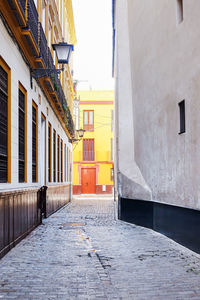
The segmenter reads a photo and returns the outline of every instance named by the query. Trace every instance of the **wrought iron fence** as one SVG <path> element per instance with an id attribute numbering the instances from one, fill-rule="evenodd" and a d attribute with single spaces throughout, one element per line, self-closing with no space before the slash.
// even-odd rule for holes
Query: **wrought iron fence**
<path id="1" fill-rule="evenodd" d="M 41 23 L 39 23 L 39 33 L 40 39 L 39 37 L 40 49 L 40 56 L 43 60 L 46 68 L 48 64 L 48 49 L 46 37 Z"/>
<path id="2" fill-rule="evenodd" d="M 38 45 L 38 14 L 37 9 L 35 5 L 34 0 L 29 0 L 28 3 L 28 20 L 27 24 L 37 45 Z"/>
<path id="3" fill-rule="evenodd" d="M 18 2 L 22 11 L 25 17 L 26 13 L 26 0 L 18 0 Z"/>
<path id="4" fill-rule="evenodd" d="M 50 49 L 48 46 L 48 67 L 49 69 L 53 69 L 54 68 L 54 64 Z"/>
<path id="5" fill-rule="evenodd" d="M 66 117 L 67 117 L 67 121 L 66 126 L 71 136 L 74 137 L 75 135 L 75 129 L 73 120 L 71 114 L 70 110 L 69 112 Z"/>

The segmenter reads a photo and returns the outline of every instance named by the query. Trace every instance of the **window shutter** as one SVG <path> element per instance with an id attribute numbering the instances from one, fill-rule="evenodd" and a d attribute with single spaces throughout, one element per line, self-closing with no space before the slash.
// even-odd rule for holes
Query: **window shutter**
<path id="1" fill-rule="evenodd" d="M 54 182 L 56 182 L 56 133 L 54 130 L 53 139 L 53 161 L 54 159 L 53 164 L 53 174 Z"/>
<path id="2" fill-rule="evenodd" d="M 36 155 L 37 151 L 36 146 L 37 148 L 36 137 L 36 129 L 37 131 L 36 126 L 37 126 L 36 119 L 36 112 L 37 114 L 35 107 L 32 106 L 32 182 L 36 182 L 36 165 L 37 163 L 36 158 L 37 160 Z"/>
<path id="3" fill-rule="evenodd" d="M 60 140 L 58 135 L 57 142 L 57 182 L 60 182 Z"/>
<path id="4" fill-rule="evenodd" d="M 83 160 L 86 161 L 94 161 L 94 139 L 84 139 L 83 142 Z"/>
<path id="5" fill-rule="evenodd" d="M 48 181 L 51 182 L 51 127 L 49 123 L 48 130 Z"/>
<path id="6" fill-rule="evenodd" d="M 0 66 L 0 118 L 0 183 L 4 183 L 7 182 L 8 178 L 8 126 L 8 75 L 6 71 Z"/>
<path id="7" fill-rule="evenodd" d="M 61 159 L 61 163 L 60 174 L 61 182 L 63 182 L 63 142 L 61 139 L 61 145 L 60 143 L 61 149 L 60 148 Z"/>
<path id="8" fill-rule="evenodd" d="M 18 134 L 19 142 L 18 140 L 19 151 L 19 155 L 18 159 L 19 165 L 18 172 L 19 170 L 19 182 L 24 182 L 25 180 L 25 96 L 19 88 L 19 107 L 18 111 L 19 115 L 18 114 L 19 122 L 19 130 Z"/>

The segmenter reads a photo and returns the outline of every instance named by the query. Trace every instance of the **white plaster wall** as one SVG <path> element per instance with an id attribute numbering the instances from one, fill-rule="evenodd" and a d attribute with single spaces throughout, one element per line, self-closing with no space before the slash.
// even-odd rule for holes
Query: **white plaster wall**
<path id="1" fill-rule="evenodd" d="M 46 120 L 46 147 L 47 145 L 46 165 L 47 185 L 48 183 L 48 122 L 50 122 L 52 126 L 52 135 L 55 128 L 57 134 L 63 141 L 63 164 L 64 162 L 64 144 L 72 151 L 72 146 L 69 142 L 69 140 L 62 126 L 45 96 L 35 80 L 33 80 L 33 89 L 31 89 L 30 82 L 30 73 L 29 68 L 26 64 L 18 48 L 18 47 L 10 36 L 1 20 L 0 21 L 0 35 L 1 39 L 0 48 L 0 54 L 11 69 L 11 184 L 0 184 L 0 191 L 4 191 L 31 187 L 40 186 L 40 166 L 38 163 L 38 183 L 32 183 L 32 101 L 33 99 L 38 106 L 38 145 L 40 145 L 41 113 L 45 114 Z M 18 88 L 19 80 L 27 91 L 27 183 L 19 183 L 18 180 Z M 38 148 L 38 158 L 40 158 L 40 146 Z M 39 93 L 41 96 L 41 104 L 39 104 Z M 52 137 L 52 150 L 53 148 L 53 135 Z M 57 148 L 57 135 L 56 137 L 56 150 Z M 64 165 L 63 167 L 63 180 L 64 178 Z M 52 152 L 52 163 L 53 161 L 53 150 Z M 47 107 L 48 109 L 48 116 L 47 113 Z M 52 185 L 57 183 L 51 183 Z M 57 165 L 57 158 L 56 163 Z"/>
<path id="2" fill-rule="evenodd" d="M 199 103 L 200 93 L 200 57 L 199 53 L 200 45 L 200 19 L 199 15 L 200 7 L 200 1 L 194 0 L 184 1 L 184 21 L 178 25 L 177 20 L 176 0 L 128 0 L 128 19 L 130 50 L 131 77 L 132 83 L 131 89 L 132 93 L 134 133 L 134 145 L 126 142 L 126 153 L 129 146 L 135 153 L 135 161 L 152 193 L 152 200 L 185 207 L 200 209 L 200 150 L 200 140 L 199 136 L 200 126 L 200 107 Z M 179 112 L 178 103 L 184 99 L 186 103 L 186 133 L 179 136 Z M 127 121 L 124 114 L 123 121 L 120 127 L 127 126 Z M 119 103 L 124 103 L 124 97 L 119 97 Z M 124 18 L 121 10 L 120 21 Z M 123 43 L 123 35 L 118 42 Z M 127 114 L 129 114 L 129 106 L 127 106 Z M 123 72 L 118 70 L 122 77 Z M 121 140 L 122 133 L 118 136 Z"/>
<path id="3" fill-rule="evenodd" d="M 137 165 L 134 159 L 134 138 L 133 115 L 132 88 L 131 74 L 130 55 L 129 35 L 128 24 L 128 11 L 127 0 L 118 0 L 116 3 L 116 43 L 115 47 L 116 51 L 115 77 L 116 81 L 115 94 L 115 100 L 116 104 L 115 119 L 117 138 L 117 153 L 115 159 L 117 158 L 118 166 L 118 192 L 121 197 L 133 197 L 150 199 L 150 190 Z"/>

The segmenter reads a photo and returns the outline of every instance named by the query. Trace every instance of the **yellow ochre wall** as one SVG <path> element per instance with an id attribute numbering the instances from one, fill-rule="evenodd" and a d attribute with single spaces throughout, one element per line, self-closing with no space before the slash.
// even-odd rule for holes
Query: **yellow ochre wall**
<path id="1" fill-rule="evenodd" d="M 102 185 L 110 186 L 106 189 L 106 193 L 112 191 L 113 182 L 111 179 L 111 169 L 113 168 L 113 164 L 111 154 L 111 139 L 113 139 L 113 133 L 111 125 L 112 117 L 112 111 L 114 108 L 113 100 L 114 101 L 114 91 L 78 91 L 77 94 L 78 98 L 80 95 L 80 128 L 83 128 L 83 110 L 94 110 L 94 131 L 88 132 L 90 131 L 84 133 L 84 140 L 89 138 L 94 139 L 94 152 L 95 150 L 94 162 L 85 162 L 82 160 L 83 156 L 83 141 L 78 142 L 78 144 L 73 146 L 74 147 L 73 156 L 73 176 L 74 194 L 81 194 L 81 180 L 79 172 L 80 166 L 89 167 L 94 166 L 98 166 L 97 193 L 101 193 L 102 189 Z"/>

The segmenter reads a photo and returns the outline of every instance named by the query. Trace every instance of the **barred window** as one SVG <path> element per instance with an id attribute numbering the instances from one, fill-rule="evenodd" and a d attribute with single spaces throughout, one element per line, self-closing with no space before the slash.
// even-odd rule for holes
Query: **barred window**
<path id="1" fill-rule="evenodd" d="M 53 179 L 55 183 L 56 181 L 56 132 L 54 129 L 53 136 Z"/>
<path id="2" fill-rule="evenodd" d="M 18 158 L 18 174 L 19 182 L 25 182 L 25 95 L 19 87 L 19 92 L 18 115 L 18 126 L 19 124 L 18 131 L 18 147 L 19 151 Z"/>
<path id="3" fill-rule="evenodd" d="M 57 181 L 60 182 L 60 138 L 58 135 L 57 140 Z"/>
<path id="4" fill-rule="evenodd" d="M 61 172 L 60 175 L 61 173 L 60 179 L 61 177 L 61 182 L 63 182 L 63 142 L 61 139 L 61 152 L 60 150 L 61 156 L 61 165 L 60 172 Z"/>
<path id="5" fill-rule="evenodd" d="M 37 110 L 35 106 L 33 104 L 32 109 L 32 182 L 37 182 Z"/>
<path id="6" fill-rule="evenodd" d="M 48 129 L 48 181 L 51 182 L 51 152 L 52 154 L 51 147 L 51 125 L 49 122 Z"/>
<path id="7" fill-rule="evenodd" d="M 0 183 L 6 183 L 8 180 L 8 74 L 0 65 L 0 118 Z"/>
<path id="8" fill-rule="evenodd" d="M 86 161 L 94 161 L 94 139 L 83 139 L 83 160 Z"/>

